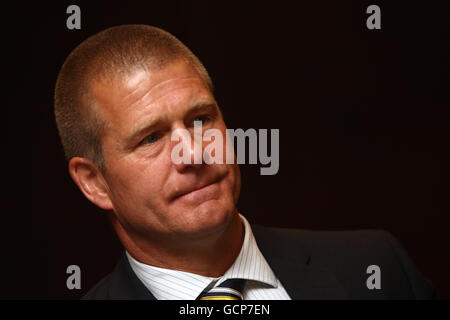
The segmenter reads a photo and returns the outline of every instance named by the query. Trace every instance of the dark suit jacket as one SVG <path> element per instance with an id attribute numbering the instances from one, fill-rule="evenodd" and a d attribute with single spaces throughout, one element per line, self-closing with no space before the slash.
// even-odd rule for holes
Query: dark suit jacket
<path id="1" fill-rule="evenodd" d="M 435 291 L 433 285 L 422 276 L 401 246 L 392 235 L 384 231 L 372 230 L 336 232 L 310 231 L 291 229 L 283 229 L 251 226 L 259 248 L 274 272 L 281 282 L 292 299 L 430 299 L 434 297 Z M 114 271 L 88 292 L 84 299 L 156 299 L 137 277 L 131 268 L 124 253 Z M 369 265 L 378 265 L 381 272 L 381 289 L 368 289 L 366 283 L 369 276 L 366 272 Z"/>

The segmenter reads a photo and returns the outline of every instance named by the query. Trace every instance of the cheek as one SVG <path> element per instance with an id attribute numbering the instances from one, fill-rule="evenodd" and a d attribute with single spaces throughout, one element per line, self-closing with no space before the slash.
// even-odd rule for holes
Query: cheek
<path id="1" fill-rule="evenodd" d="M 239 167 L 237 164 L 234 164 L 233 167 L 234 175 L 235 179 L 234 184 L 234 199 L 236 203 L 238 199 L 240 194 L 241 182 L 240 168 Z"/>
<path id="2" fill-rule="evenodd" d="M 240 187 L 241 183 L 239 166 L 236 164 L 224 164 L 222 169 L 228 171 L 228 173 L 222 184 L 223 190 L 222 189 L 223 194 L 226 194 L 233 198 L 234 201 L 237 201 L 238 198 L 240 193 Z"/>
<path id="3" fill-rule="evenodd" d="M 161 195 L 163 191 L 162 187 L 164 183 L 164 168 L 155 164 L 146 166 L 133 163 L 127 163 L 119 167 L 115 172 L 111 188 L 116 200 L 127 207 L 131 206 L 137 209 L 138 207 L 143 205 L 148 206 L 160 202 Z"/>

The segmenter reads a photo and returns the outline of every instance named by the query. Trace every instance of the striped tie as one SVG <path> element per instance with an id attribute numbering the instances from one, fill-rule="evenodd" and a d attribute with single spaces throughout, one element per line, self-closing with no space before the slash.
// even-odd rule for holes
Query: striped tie
<path id="1" fill-rule="evenodd" d="M 242 292 L 244 288 L 246 281 L 245 279 L 228 279 L 216 287 L 212 289 L 205 293 L 202 293 L 198 298 L 198 300 L 243 300 Z"/>

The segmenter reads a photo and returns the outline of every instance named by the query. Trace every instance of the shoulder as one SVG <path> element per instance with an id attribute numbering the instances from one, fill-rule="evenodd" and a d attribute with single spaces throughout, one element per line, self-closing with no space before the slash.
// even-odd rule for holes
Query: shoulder
<path id="1" fill-rule="evenodd" d="M 382 279 L 383 290 L 379 297 L 394 297 L 424 299 L 433 298 L 435 293 L 434 288 L 430 282 L 424 278 L 397 239 L 387 231 L 380 230 L 328 231 L 313 231 L 297 229 L 272 228 L 257 226 L 251 226 L 257 242 L 264 255 L 283 254 L 288 255 L 296 252 L 305 256 L 305 260 L 313 259 L 336 276 L 338 280 L 346 286 L 349 292 L 353 292 L 357 298 L 367 293 L 366 281 L 372 272 L 370 266 L 379 267 Z"/>
<path id="2" fill-rule="evenodd" d="M 276 242 L 281 243 L 290 247 L 298 247 L 307 252 L 326 256 L 330 253 L 339 253 L 347 255 L 364 255 L 372 251 L 382 251 L 391 250 L 394 245 L 396 247 L 400 245 L 391 234 L 383 230 L 364 230 L 342 231 L 315 231 L 299 229 L 283 228 L 276 228 L 257 226 L 251 226 L 257 241 L 265 242 L 270 241 L 269 246 L 277 246 Z M 277 239 L 277 242 L 270 240 Z"/>
<path id="3" fill-rule="evenodd" d="M 319 243 L 331 243 L 337 245 L 343 245 L 348 243 L 348 241 L 352 241 L 356 239 L 365 239 L 365 241 L 374 242 L 379 242 L 380 239 L 389 238 L 393 236 L 388 232 L 383 230 L 370 229 L 364 230 L 336 231 L 319 231 L 299 229 L 289 228 L 278 228 L 255 225 L 252 225 L 252 231 L 257 235 L 263 237 L 275 237 L 287 240 L 299 240 L 304 241 L 305 244 L 313 245 Z"/>
<path id="4" fill-rule="evenodd" d="M 82 299 L 85 300 L 151 300 L 155 299 L 151 293 L 137 277 L 131 267 L 124 252 L 114 270 L 90 290 Z"/>
<path id="5" fill-rule="evenodd" d="M 311 256 L 328 265 L 333 265 L 339 263 L 349 265 L 354 261 L 360 264 L 365 261 L 373 261 L 374 257 L 382 258 L 383 261 L 395 258 L 395 252 L 399 251 L 400 245 L 390 233 L 382 230 L 365 230 L 343 231 L 314 231 L 298 229 L 280 228 L 273 228 L 257 226 L 252 226 L 252 229 L 259 246 L 264 248 L 267 252 L 280 251 L 287 253 L 298 252 L 306 256 Z"/>
<path id="6" fill-rule="evenodd" d="M 111 281 L 112 273 L 111 273 L 100 281 L 94 287 L 89 290 L 87 294 L 82 297 L 82 300 L 107 300 L 111 299 L 109 293 L 109 288 L 111 285 Z"/>

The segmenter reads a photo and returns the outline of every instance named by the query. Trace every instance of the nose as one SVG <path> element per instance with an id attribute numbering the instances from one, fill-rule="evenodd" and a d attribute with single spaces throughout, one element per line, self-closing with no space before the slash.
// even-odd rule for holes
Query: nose
<path id="1" fill-rule="evenodd" d="M 178 128 L 173 131 L 171 139 L 172 141 L 171 155 L 171 159 L 172 163 L 177 171 L 181 173 L 191 168 L 199 167 L 203 165 L 203 143 L 201 135 L 199 136 L 193 135 L 187 129 L 183 128 Z"/>

